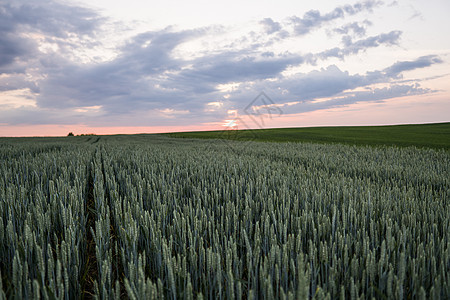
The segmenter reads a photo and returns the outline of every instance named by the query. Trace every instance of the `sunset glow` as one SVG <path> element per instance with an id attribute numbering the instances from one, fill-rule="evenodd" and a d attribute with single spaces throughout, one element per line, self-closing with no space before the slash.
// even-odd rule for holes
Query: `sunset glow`
<path id="1" fill-rule="evenodd" d="M 148 4 L 135 0 L 112 3 L 108 1 L 8 0 L 0 3 L 0 136 L 62 136 L 68 133 L 123 134 L 185 131 L 258 128 L 448 122 L 450 113 L 450 22 L 447 16 L 450 6 L 449 1 L 348 1 L 344 3 L 327 0 L 308 3 L 285 1 L 248 1 L 244 4 L 235 0 L 226 5 L 192 1 L 188 4 L 175 1 Z M 251 102 L 262 92 L 270 98 L 268 103 Z"/>

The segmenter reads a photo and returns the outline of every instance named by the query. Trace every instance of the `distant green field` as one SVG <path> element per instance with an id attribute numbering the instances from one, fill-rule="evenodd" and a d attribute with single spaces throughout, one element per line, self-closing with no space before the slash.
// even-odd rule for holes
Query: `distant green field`
<path id="1" fill-rule="evenodd" d="M 361 145 L 386 146 L 394 145 L 403 147 L 407 146 L 426 147 L 438 149 L 450 149 L 450 122 L 445 123 L 424 124 L 404 125 L 380 126 L 360 126 L 336 127 L 285 128 L 246 130 L 211 131 L 195 132 L 167 133 L 170 137 L 213 139 L 217 138 L 235 140 L 248 140 L 278 142 L 302 142 L 325 143 L 337 143 Z"/>

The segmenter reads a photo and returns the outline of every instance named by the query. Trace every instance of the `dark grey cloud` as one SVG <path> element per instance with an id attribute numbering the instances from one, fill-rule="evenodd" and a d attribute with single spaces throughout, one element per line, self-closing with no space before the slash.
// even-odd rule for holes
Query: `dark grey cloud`
<path id="1" fill-rule="evenodd" d="M 318 10 L 311 10 L 305 13 L 302 18 L 295 16 L 291 18 L 291 21 L 294 26 L 294 30 L 295 34 L 300 35 L 304 35 L 315 29 L 319 28 L 325 23 L 338 19 L 341 19 L 345 17 L 345 15 L 354 15 L 360 12 L 365 11 L 370 11 L 377 6 L 381 5 L 383 3 L 380 1 L 374 1 L 372 0 L 370 1 L 359 2 L 353 5 L 346 5 L 337 7 L 330 12 L 322 15 Z"/>
<path id="2" fill-rule="evenodd" d="M 365 36 L 367 26 L 368 26 L 372 24 L 370 21 L 366 20 L 362 22 L 354 22 L 346 24 L 340 27 L 334 29 L 334 32 L 345 35 L 353 34 L 354 36 L 361 37 Z"/>
<path id="3" fill-rule="evenodd" d="M 167 83 L 167 87 L 176 87 L 181 85 L 195 87 L 195 89 L 187 89 L 196 92 L 214 92 L 214 85 L 234 82 L 260 80 L 272 78 L 276 78 L 285 70 L 290 66 L 311 63 L 315 64 L 318 60 L 322 60 L 331 57 L 338 57 L 342 59 L 346 56 L 356 54 L 369 48 L 385 45 L 389 46 L 397 43 L 402 32 L 394 31 L 389 33 L 367 38 L 353 42 L 351 40 L 346 42 L 344 47 L 331 49 L 327 51 L 319 53 L 310 53 L 302 55 L 296 54 L 276 55 L 271 52 L 265 52 L 261 53 L 261 57 L 256 57 L 252 51 L 245 50 L 239 51 L 225 51 L 216 55 L 206 55 L 189 63 L 191 67 L 172 77 Z M 311 87 L 316 86 L 307 84 Z M 254 50 L 253 45 L 251 50 Z"/>
<path id="4" fill-rule="evenodd" d="M 398 45 L 402 32 L 397 30 L 362 39 L 353 42 L 350 36 L 344 36 L 343 41 L 345 47 L 341 48 L 337 47 L 329 49 L 317 54 L 317 58 L 325 59 L 330 57 L 334 57 L 342 59 L 346 56 L 351 55 L 357 54 L 369 48 L 377 47 L 383 45 L 389 46 Z"/>
<path id="5" fill-rule="evenodd" d="M 175 105 L 180 101 L 190 97 L 191 91 L 176 88 L 176 86 L 167 86 L 166 82 L 186 65 L 185 61 L 174 59 L 171 55 L 173 49 L 184 41 L 194 38 L 203 33 L 205 29 L 200 29 L 174 32 L 167 29 L 157 32 L 146 32 L 133 38 L 121 48 L 121 52 L 116 59 L 105 63 L 85 65 L 69 64 L 64 65 L 61 69 L 52 73 L 41 85 L 42 92 L 38 99 L 38 104 L 44 107 L 75 107 L 91 105 L 103 105 L 107 111 L 126 113 L 134 110 L 155 108 L 170 105 Z M 190 86 L 188 81 L 185 86 Z"/>
<path id="6" fill-rule="evenodd" d="M 18 70 L 8 69 L 7 66 L 14 62 L 23 61 L 28 62 L 31 58 L 36 58 L 39 54 L 38 46 L 35 41 L 29 38 L 22 37 L 22 33 L 40 33 L 47 37 L 66 38 L 70 35 L 81 35 L 94 36 L 95 31 L 102 19 L 93 11 L 80 7 L 63 4 L 49 0 L 34 0 L 28 1 L 18 0 L 10 3 L 0 2 L 0 74 Z M 56 41 L 61 43 L 61 39 Z"/>
<path id="7" fill-rule="evenodd" d="M 237 104 L 250 102 L 254 93 L 259 90 L 263 90 L 272 97 L 272 100 L 282 108 L 283 114 L 290 114 L 346 106 L 354 103 L 363 102 L 384 101 L 388 99 L 399 97 L 432 93 L 437 91 L 421 87 L 417 81 L 411 81 L 411 84 L 404 84 L 396 80 L 397 74 L 392 73 L 381 70 L 370 71 L 363 74 L 355 74 L 351 75 L 347 71 L 343 71 L 333 64 L 328 67 L 306 73 L 299 73 L 295 75 L 287 77 L 281 77 L 276 81 L 266 82 L 268 81 L 261 82 L 250 89 L 249 86 L 243 86 L 237 91 L 232 94 L 231 101 Z M 240 109 L 243 114 L 244 105 L 235 107 Z M 382 84 L 386 87 L 379 88 L 376 84 Z M 314 101 L 318 99 L 323 99 L 320 101 Z"/>
<path id="8" fill-rule="evenodd" d="M 281 30 L 281 24 L 278 22 L 273 21 L 271 18 L 265 18 L 259 22 L 261 23 L 259 24 L 263 25 L 264 29 L 267 34 L 272 34 Z"/>
<path id="9" fill-rule="evenodd" d="M 351 75 L 346 71 L 342 71 L 334 65 L 332 65 L 324 69 L 313 71 L 309 73 L 297 75 L 295 79 L 291 79 L 290 86 L 294 82 L 301 82 L 303 86 L 307 87 L 306 89 L 298 88 L 302 86 L 297 85 L 297 95 L 309 95 L 304 91 L 315 90 L 310 87 L 313 86 L 319 91 L 320 86 L 327 87 L 322 89 L 319 94 L 311 96 L 303 97 L 306 99 L 311 99 L 319 97 L 329 97 L 334 95 L 338 95 L 346 90 L 351 90 L 360 87 L 368 86 L 379 83 L 386 83 L 395 86 L 413 86 L 422 93 L 435 92 L 434 90 L 424 89 L 418 89 L 418 80 L 406 81 L 415 83 L 411 85 L 403 85 L 397 80 L 401 72 L 419 68 L 424 68 L 443 62 L 438 56 L 434 55 L 421 57 L 413 61 L 398 62 L 383 70 L 368 71 L 364 74 L 357 74 Z M 401 88 L 396 88 L 395 91 L 400 92 Z M 368 99 L 374 99 L 369 96 Z M 294 92 L 296 89 L 292 89 Z"/>
<path id="10" fill-rule="evenodd" d="M 425 77 L 421 78 L 407 79 L 403 80 L 400 76 L 400 80 L 396 80 L 394 81 L 398 84 L 407 83 L 416 83 L 429 81 L 446 77 L 450 75 L 450 73 L 446 73 L 438 75 Z"/>
<path id="11" fill-rule="evenodd" d="M 328 100 L 317 102 L 303 102 L 292 105 L 286 105 L 281 107 L 284 114 L 289 114 L 302 113 L 327 109 L 343 107 L 356 103 L 367 102 L 385 102 L 391 99 L 400 97 L 416 95 L 421 95 L 434 92 L 432 89 L 422 88 L 417 84 L 409 85 L 395 85 L 395 84 L 387 87 L 379 88 L 369 88 L 365 91 L 361 91 L 349 93 L 338 94 L 333 98 Z"/>
<path id="12" fill-rule="evenodd" d="M 391 77 L 395 77 L 402 72 L 406 71 L 415 70 L 415 69 L 428 67 L 434 64 L 444 63 L 442 59 L 436 55 L 429 55 L 427 56 L 422 56 L 412 61 L 398 61 L 388 68 L 387 68 L 383 71 L 386 73 Z"/>
<path id="13" fill-rule="evenodd" d="M 244 113 L 243 109 L 253 100 L 257 91 L 264 90 L 271 96 L 275 103 L 280 104 L 284 114 L 292 114 L 346 106 L 352 104 L 362 102 L 385 101 L 392 98 L 430 93 L 436 91 L 420 87 L 418 83 L 408 84 L 391 83 L 391 74 L 381 71 L 368 72 L 364 74 L 350 74 L 346 71 L 342 71 L 337 67 L 332 65 L 322 69 L 287 77 L 281 77 L 275 81 L 260 80 L 253 84 L 242 83 L 240 88 L 230 93 L 228 104 Z M 39 109 L 26 107 L 10 111 L 0 111 L 0 117 L 5 122 L 12 124 L 30 123 L 37 124 L 45 124 L 51 122 L 58 124 L 70 124 L 74 122 L 88 123 L 94 126 L 112 126 L 120 124 L 125 124 L 129 126 L 168 125 L 187 125 L 192 124 L 192 120 L 214 121 L 223 118 L 223 114 L 214 113 L 208 114 L 199 110 L 205 104 L 221 94 L 216 92 L 200 93 L 193 97 L 189 94 L 170 92 L 160 94 L 162 104 L 166 105 L 147 106 L 137 103 L 135 99 L 130 101 L 129 105 L 134 107 L 134 111 L 110 111 L 97 115 L 93 118 L 83 113 L 70 114 L 65 110 L 54 108 Z M 156 113 L 146 114 L 149 109 L 163 108 L 168 106 L 176 110 L 188 110 L 189 114 L 182 114 L 172 118 L 165 118 Z M 109 102 L 101 102 L 110 108 L 116 106 L 123 109 L 127 103 L 124 98 L 114 105 L 114 97 L 111 97 Z M 372 87 L 375 83 L 385 83 L 387 87 L 380 88 Z M 173 97 L 179 97 L 184 100 L 177 103 L 173 101 Z M 366 89 L 362 91 L 346 92 L 361 87 Z M 156 93 L 150 89 L 145 92 L 151 92 L 153 97 L 157 97 Z M 318 99 L 326 99 L 330 100 L 314 101 Z M 89 101 L 91 105 L 96 104 Z M 130 97 L 127 93 L 125 97 Z M 296 102 L 296 104 L 286 104 Z"/>
<path id="14" fill-rule="evenodd" d="M 20 38 L 11 33 L 0 30 L 0 74 L 6 71 L 2 68 L 11 64 L 16 58 L 25 56 L 29 52 L 30 46 L 34 46 L 26 39 Z"/>
<path id="15" fill-rule="evenodd" d="M 28 89 L 32 92 L 34 93 L 38 93 L 40 91 L 39 87 L 36 82 L 34 82 L 27 80 L 25 76 L 21 74 L 22 75 L 14 76 L 10 76 L 0 77 L 0 92 L 16 90 L 24 89 Z"/>
<path id="16" fill-rule="evenodd" d="M 281 74 L 290 67 L 316 63 L 331 57 L 344 58 L 381 45 L 398 45 L 401 34 L 400 30 L 365 38 L 353 39 L 365 35 L 365 27 L 368 23 L 350 23 L 337 29 L 337 33 L 345 35 L 341 46 L 318 53 L 276 53 L 268 51 L 266 47 L 285 37 L 286 32 L 279 23 L 269 18 L 260 21 L 265 33 L 250 32 L 247 36 L 231 42 L 230 46 L 197 53 L 196 58 L 175 57 L 175 50 L 184 43 L 215 34 L 218 29 L 214 27 L 180 30 L 171 27 L 161 30 L 145 32 L 134 36 L 115 49 L 117 55 L 108 61 L 82 62 L 73 59 L 74 52 L 97 46 L 96 38 L 104 20 L 93 11 L 48 0 L 18 1 L 13 4 L 0 4 L 0 72 L 4 75 L 0 79 L 0 92 L 15 90 L 28 89 L 38 107 L 25 107 L 0 110 L 0 120 L 10 124 L 65 124 L 82 123 L 94 126 L 108 126 L 121 125 L 136 126 L 182 124 L 221 120 L 227 108 L 243 108 L 262 90 L 266 90 L 280 104 L 297 101 L 305 105 L 285 106 L 285 113 L 299 112 L 303 109 L 316 110 L 363 101 L 376 101 L 399 96 L 434 92 L 415 85 L 396 85 L 392 83 L 405 71 L 427 67 L 442 61 L 438 56 L 425 56 L 409 62 L 402 61 L 384 69 L 353 75 L 333 65 L 307 73 L 301 73 L 286 77 Z M 296 21 L 297 34 L 311 31 L 327 22 L 363 11 L 369 11 L 380 3 L 375 1 L 369 1 L 339 7 L 324 15 L 312 10 Z M 224 111 L 205 111 L 206 103 L 219 101 L 224 103 Z M 57 43 L 59 50 L 46 52 L 40 50 L 40 42 Z M 238 88 L 224 92 L 219 89 L 218 85 L 235 83 Z M 348 94 L 344 91 L 365 87 L 368 91 Z M 384 83 L 389 86 L 384 89 L 370 88 L 375 83 Z M 41 40 L 32 38 L 22 33 L 38 33 Z M 326 97 L 332 98 L 317 105 L 314 99 Z M 100 106 L 98 111 L 82 108 Z"/>
<path id="17" fill-rule="evenodd" d="M 0 75 L 2 72 L 2 68 L 7 66 L 11 64 L 17 58 L 22 57 L 29 53 L 31 47 L 32 49 L 35 45 L 28 40 L 19 36 L 17 28 L 12 15 L 10 5 L 0 5 L 0 71 Z"/>
<path id="18" fill-rule="evenodd" d="M 13 24 L 19 24 L 22 26 L 28 26 L 34 30 L 50 34 L 57 37 L 65 38 L 72 33 L 89 35 L 93 34 L 99 23 L 102 19 L 99 15 L 92 10 L 76 6 L 64 4 L 51 0 L 39 0 L 23 1 L 19 0 L 14 2 L 14 4 L 7 4 L 3 5 L 2 9 L 8 17 L 9 21 L 13 21 Z"/>
<path id="19" fill-rule="evenodd" d="M 298 55 L 283 55 L 272 58 L 263 56 L 262 58 L 252 57 L 237 57 L 233 55 L 225 54 L 227 55 L 219 55 L 211 57 L 205 57 L 196 61 L 194 65 L 193 69 L 182 72 L 181 76 L 188 78 L 203 79 L 215 84 L 222 84 L 235 81 L 247 81 L 258 80 L 276 77 L 290 65 L 297 65 L 303 63 L 303 58 Z"/>
<path id="20" fill-rule="evenodd" d="M 342 71 L 334 65 L 332 65 L 320 70 L 315 70 L 305 74 L 298 74 L 291 77 L 283 82 L 284 86 L 288 87 L 290 97 L 300 100 L 311 100 L 317 98 L 329 97 L 340 93 L 345 90 L 355 88 L 359 86 L 363 86 L 368 83 L 365 77 L 357 74 L 355 75 L 351 75 L 346 71 Z"/>
<path id="21" fill-rule="evenodd" d="M 232 51 L 223 51 L 217 54 L 206 55 L 193 60 L 173 59 L 172 50 L 185 41 L 198 37 L 205 33 L 209 29 L 202 29 L 174 32 L 167 29 L 162 31 L 144 33 L 135 37 L 123 46 L 120 55 L 115 59 L 105 63 L 89 65 L 66 64 L 58 70 L 54 70 L 48 78 L 40 84 L 41 92 L 37 99 L 40 106 L 50 108 L 50 107 L 65 108 L 93 105 L 101 105 L 110 113 L 128 113 L 135 110 L 162 108 L 169 106 L 184 109 L 188 108 L 192 111 L 203 110 L 205 104 L 218 92 L 217 85 L 232 82 L 259 80 L 276 77 L 289 66 L 303 63 L 303 58 L 299 55 L 276 55 L 272 53 L 264 53 L 255 57 L 251 49 Z"/>
<path id="22" fill-rule="evenodd" d="M 284 114 L 293 114 L 347 106 L 355 103 L 366 102 L 382 102 L 393 98 L 432 93 L 437 91 L 427 88 L 423 88 L 416 82 L 409 84 L 399 84 L 392 81 L 393 79 L 387 74 L 381 71 L 368 72 L 365 74 L 357 74 L 351 75 L 347 72 L 341 70 L 333 64 L 331 66 L 306 73 L 300 73 L 294 76 L 279 79 L 279 81 L 262 83 L 254 89 L 264 90 L 280 108 Z M 248 104 L 251 100 L 252 94 L 244 88 L 231 95 L 235 103 L 243 103 Z M 238 107 L 243 115 L 245 105 L 241 105 Z M 385 87 L 377 87 L 376 83 L 382 83 Z M 322 101 L 315 101 L 320 98 Z M 379 74 L 374 77 L 374 73 Z M 360 89 L 355 91 L 356 87 Z M 264 108 L 260 111 L 264 112 Z"/>

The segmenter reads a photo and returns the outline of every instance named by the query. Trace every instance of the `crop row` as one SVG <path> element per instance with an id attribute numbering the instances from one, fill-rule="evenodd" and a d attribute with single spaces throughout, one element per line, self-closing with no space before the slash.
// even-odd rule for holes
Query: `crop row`
<path id="1" fill-rule="evenodd" d="M 0 170 L 0 262 L 2 277 L 1 293 L 6 296 L 20 298 L 79 298 L 91 294 L 102 299 L 127 297 L 131 299 L 159 298 L 174 299 L 212 298 L 225 299 L 277 299 L 333 298 L 352 299 L 397 298 L 450 298 L 450 201 L 450 156 L 448 152 L 411 148 L 379 148 L 291 143 L 263 143 L 176 139 L 161 137 L 103 137 L 100 143 L 93 144 L 59 141 L 52 143 L 13 143 L 0 147 L 0 156 L 5 158 Z"/>

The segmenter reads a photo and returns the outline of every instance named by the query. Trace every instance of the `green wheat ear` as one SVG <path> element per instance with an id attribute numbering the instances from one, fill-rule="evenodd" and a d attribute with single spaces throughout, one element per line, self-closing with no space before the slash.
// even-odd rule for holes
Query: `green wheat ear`
<path id="1" fill-rule="evenodd" d="M 189 141 L 149 139 L 143 142 L 127 136 L 127 142 L 109 136 L 96 145 L 58 141 L 53 143 L 20 143 L 6 148 L 0 143 L 0 157 L 11 157 L 0 164 L 0 298 L 58 298 L 141 299 L 246 298 L 304 299 L 313 298 L 448 298 L 448 277 L 446 273 L 450 252 L 447 234 L 449 226 L 448 191 L 450 187 L 449 152 L 426 149 L 388 147 L 376 148 L 335 145 L 255 143 L 255 148 L 246 143 L 233 142 L 238 153 L 208 146 L 206 141 Z"/>

